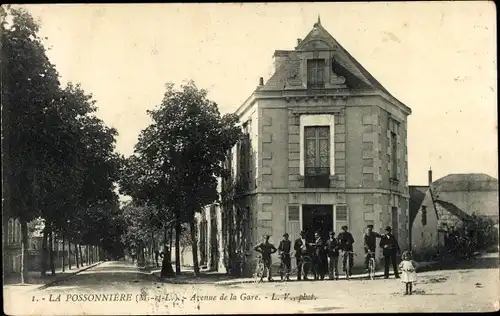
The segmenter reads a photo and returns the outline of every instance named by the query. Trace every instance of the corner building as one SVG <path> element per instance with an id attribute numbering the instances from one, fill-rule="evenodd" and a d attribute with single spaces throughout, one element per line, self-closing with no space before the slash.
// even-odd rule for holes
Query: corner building
<path id="1" fill-rule="evenodd" d="M 233 246 L 249 252 L 265 233 L 271 235 L 270 241 L 277 245 L 286 231 L 292 241 L 297 238 L 301 230 L 307 231 L 311 241 L 315 231 L 319 231 L 326 237 L 329 231 L 339 232 L 344 224 L 354 236 L 355 266 L 363 266 L 363 235 L 366 225 L 373 224 L 376 231 L 382 231 L 386 225 L 392 226 L 402 248 L 408 248 L 409 214 L 408 168 L 407 159 L 407 119 L 412 110 L 395 98 L 326 31 L 319 19 L 304 40 L 298 39 L 294 50 L 276 50 L 273 55 L 275 72 L 266 83 L 261 77 L 259 86 L 237 111 L 245 135 L 233 150 L 231 159 L 226 166 L 232 170 L 232 178 L 223 181 L 223 191 L 232 186 L 237 188 L 234 198 L 234 207 L 240 222 L 227 220 L 228 206 L 222 205 L 223 221 L 223 233 L 233 229 L 239 236 Z M 377 259 L 382 256 L 378 249 Z"/>

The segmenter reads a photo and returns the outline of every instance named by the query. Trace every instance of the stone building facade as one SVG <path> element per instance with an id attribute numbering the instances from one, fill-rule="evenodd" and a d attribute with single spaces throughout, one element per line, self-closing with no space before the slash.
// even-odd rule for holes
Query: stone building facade
<path id="1" fill-rule="evenodd" d="M 275 72 L 266 83 L 262 78 L 254 93 L 236 110 L 245 135 L 233 150 L 226 166 L 231 172 L 231 177 L 222 182 L 221 191 L 222 233 L 227 257 L 238 251 L 252 254 L 252 246 L 259 242 L 262 235 L 269 234 L 273 243 L 277 244 L 284 233 L 289 233 L 291 239 L 297 238 L 301 230 L 307 231 L 310 239 L 315 230 L 326 236 L 331 231 L 339 232 L 342 225 L 347 224 L 356 241 L 354 249 L 360 259 L 363 254 L 363 233 L 367 224 L 373 224 L 376 231 L 382 231 L 385 226 L 392 226 L 402 248 L 407 248 L 409 240 L 409 207 L 407 151 L 407 119 L 412 111 L 395 98 L 348 53 L 323 27 L 319 19 L 304 40 L 299 39 L 294 50 L 279 50 L 274 53 Z M 363 260 L 357 259 L 354 264 L 360 266 Z"/>

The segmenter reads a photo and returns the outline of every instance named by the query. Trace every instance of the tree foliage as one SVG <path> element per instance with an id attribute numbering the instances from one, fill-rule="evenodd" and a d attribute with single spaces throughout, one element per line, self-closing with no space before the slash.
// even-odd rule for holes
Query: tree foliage
<path id="1" fill-rule="evenodd" d="M 76 242 L 102 245 L 105 241 L 110 249 L 114 247 L 123 228 L 119 218 L 118 198 L 114 190 L 118 179 L 123 158 L 115 152 L 116 130 L 108 127 L 95 115 L 96 107 L 91 95 L 86 94 L 80 86 L 69 83 L 63 90 L 60 86 L 58 73 L 47 57 L 42 40 L 38 35 L 39 26 L 32 16 L 23 9 L 7 7 L 1 7 L 2 83 L 2 142 L 4 206 L 9 216 L 19 217 L 24 228 L 23 245 L 27 242 L 27 223 L 36 218 L 42 217 L 47 230 L 70 237 Z"/>
<path id="2" fill-rule="evenodd" d="M 190 224 L 192 243 L 196 245 L 194 223 L 194 215 L 203 207 L 218 200 L 217 177 L 222 176 L 224 172 L 223 163 L 226 159 L 227 151 L 233 147 L 241 135 L 241 131 L 237 126 L 238 118 L 234 115 L 221 116 L 216 103 L 208 99 L 206 90 L 197 88 L 191 80 L 177 90 L 172 83 L 167 84 L 163 100 L 154 110 L 148 112 L 154 122 L 143 130 L 135 147 L 136 156 L 131 157 L 128 162 L 129 170 L 124 178 L 134 179 L 124 186 L 125 189 L 134 191 L 136 198 L 152 202 L 175 214 L 177 239 L 176 250 L 178 252 L 181 229 L 181 223 L 185 222 Z M 198 273 L 198 269 L 196 247 L 193 247 L 194 272 Z"/>

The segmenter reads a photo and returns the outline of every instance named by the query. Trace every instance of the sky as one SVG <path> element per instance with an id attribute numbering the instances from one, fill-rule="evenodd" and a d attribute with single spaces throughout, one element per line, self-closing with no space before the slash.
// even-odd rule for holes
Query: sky
<path id="1" fill-rule="evenodd" d="M 115 4 L 98 5 L 78 4 L 25 5 L 26 9 L 41 22 L 40 36 L 47 37 L 48 56 L 59 72 L 62 83 L 80 83 L 85 91 L 92 94 L 97 103 L 99 117 L 118 130 L 117 151 L 127 156 L 132 154 L 139 132 L 151 122 L 146 112 L 161 102 L 167 81 L 179 84 L 192 78 L 198 87 L 208 89 L 210 98 L 218 104 L 222 113 L 234 112 L 256 88 L 260 76 L 267 80 L 272 74 L 272 56 L 275 50 L 294 49 L 298 38 L 305 38 L 320 14 L 323 27 L 397 98 L 412 109 L 408 124 L 409 185 L 427 184 L 427 170 L 432 167 L 434 179 L 453 173 L 486 173 L 497 178 L 498 171 L 497 124 L 497 107 L 496 12 L 493 2 L 473 2 L 327 3 L 217 4 Z"/>

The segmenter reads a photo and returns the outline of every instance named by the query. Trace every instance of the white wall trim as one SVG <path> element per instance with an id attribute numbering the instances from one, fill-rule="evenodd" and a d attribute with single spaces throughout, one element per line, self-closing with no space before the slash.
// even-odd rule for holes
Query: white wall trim
<path id="1" fill-rule="evenodd" d="M 338 232 L 336 232 L 337 222 L 337 204 L 334 204 L 333 207 L 333 229 L 332 229 L 335 233 L 337 236 Z"/>
<path id="2" fill-rule="evenodd" d="M 334 127 L 335 123 L 335 116 L 331 114 L 319 114 L 315 115 L 300 115 L 300 136 L 299 134 L 300 141 L 300 175 L 303 176 L 305 175 L 305 164 L 304 131 L 305 126 L 330 126 L 330 175 L 334 175 L 335 157 L 335 150 L 334 146 L 335 140 L 334 134 L 335 135 Z"/>
<path id="3" fill-rule="evenodd" d="M 299 221 L 300 231 L 304 230 L 303 229 L 303 208 L 301 203 L 299 206 Z"/>

